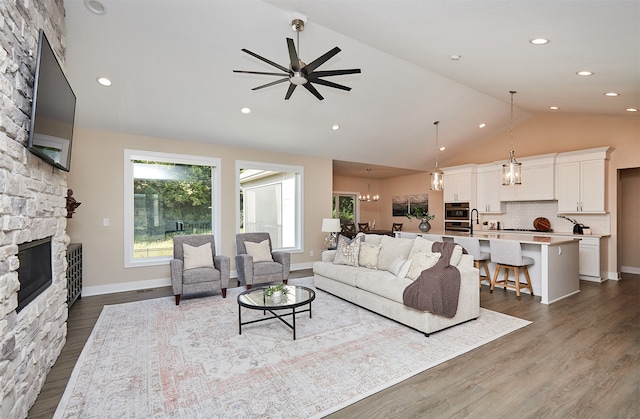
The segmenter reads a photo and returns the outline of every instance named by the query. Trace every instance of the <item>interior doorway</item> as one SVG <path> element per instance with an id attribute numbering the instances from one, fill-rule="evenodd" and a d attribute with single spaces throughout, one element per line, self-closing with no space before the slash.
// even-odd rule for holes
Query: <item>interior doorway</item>
<path id="1" fill-rule="evenodd" d="M 618 199 L 617 206 L 618 210 L 617 217 L 618 221 L 617 226 L 618 239 L 617 243 L 618 261 L 618 269 L 620 273 L 640 274 L 640 167 L 636 168 L 618 169 Z"/>

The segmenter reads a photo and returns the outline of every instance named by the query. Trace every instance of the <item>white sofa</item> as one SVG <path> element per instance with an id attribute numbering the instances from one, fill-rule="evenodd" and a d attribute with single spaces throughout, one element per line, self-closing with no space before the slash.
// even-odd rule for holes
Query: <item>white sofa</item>
<path id="1" fill-rule="evenodd" d="M 450 318 L 415 309 L 407 306 L 403 302 L 403 293 L 405 288 L 412 283 L 413 279 L 394 275 L 388 269 L 395 270 L 399 258 L 411 260 L 414 267 L 412 274 L 415 280 L 416 271 L 421 265 L 420 258 L 425 256 L 425 248 L 431 253 L 432 242 L 420 237 L 414 239 L 365 234 L 363 240 L 366 245 L 361 244 L 360 257 L 365 256 L 364 248 L 370 261 L 363 261 L 365 266 L 354 266 L 333 263 L 337 250 L 323 251 L 322 260 L 313 264 L 315 287 L 322 290 L 429 335 L 437 331 L 477 318 L 480 310 L 479 287 L 479 271 L 473 265 L 473 256 L 462 254 L 461 247 L 457 247 L 450 260 L 451 265 L 456 266 L 460 273 L 461 280 L 457 311 L 454 317 Z M 379 247 L 379 253 L 374 267 L 371 262 L 371 251 Z"/>

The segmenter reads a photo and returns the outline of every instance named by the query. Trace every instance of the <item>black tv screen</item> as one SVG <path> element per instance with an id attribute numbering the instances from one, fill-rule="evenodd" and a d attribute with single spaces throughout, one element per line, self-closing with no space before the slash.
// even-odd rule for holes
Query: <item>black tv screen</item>
<path id="1" fill-rule="evenodd" d="M 65 75 L 42 28 L 39 33 L 38 49 L 34 79 L 33 96 L 29 135 L 27 148 L 34 154 L 56 167 L 66 171 L 70 171 L 71 149 L 73 137 L 76 97 Z"/>

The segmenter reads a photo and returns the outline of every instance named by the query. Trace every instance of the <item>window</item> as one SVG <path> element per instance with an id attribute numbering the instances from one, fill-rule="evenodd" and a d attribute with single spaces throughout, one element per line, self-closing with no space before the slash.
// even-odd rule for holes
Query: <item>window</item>
<path id="1" fill-rule="evenodd" d="M 341 224 L 348 223 L 356 223 L 359 218 L 358 212 L 359 208 L 358 192 L 334 192 L 333 197 L 332 217 L 340 219 Z"/>
<path id="2" fill-rule="evenodd" d="M 239 199 L 238 232 L 269 232 L 274 250 L 302 251 L 302 198 L 303 168 L 298 166 L 290 166 L 242 161 L 237 161 Z"/>
<path id="3" fill-rule="evenodd" d="M 125 150 L 125 218 L 124 222 L 125 250 L 125 267 L 147 266 L 165 264 L 173 257 L 173 236 L 180 234 L 213 234 L 219 238 L 219 218 L 220 186 L 217 174 L 220 164 L 219 159 L 195 156 L 159 153 L 131 150 Z"/>

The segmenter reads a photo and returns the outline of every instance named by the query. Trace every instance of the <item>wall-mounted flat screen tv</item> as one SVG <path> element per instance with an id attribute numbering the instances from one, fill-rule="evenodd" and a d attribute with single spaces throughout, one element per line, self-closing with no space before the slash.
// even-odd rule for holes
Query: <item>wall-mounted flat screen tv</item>
<path id="1" fill-rule="evenodd" d="M 29 133 L 27 146 L 30 151 L 50 164 L 62 170 L 70 171 L 71 147 L 73 138 L 76 97 L 48 40 L 42 28 L 39 33 L 38 48 L 34 81 L 32 107 Z"/>

